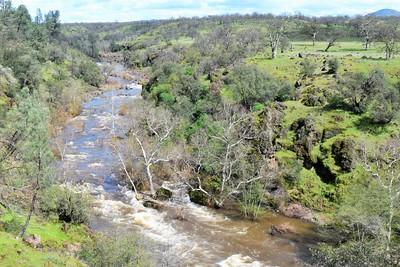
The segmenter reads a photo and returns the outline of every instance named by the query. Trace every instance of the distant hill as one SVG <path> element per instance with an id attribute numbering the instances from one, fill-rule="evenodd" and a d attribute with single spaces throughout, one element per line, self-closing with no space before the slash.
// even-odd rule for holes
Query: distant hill
<path id="1" fill-rule="evenodd" d="M 370 16 L 381 17 L 400 17 L 400 12 L 396 10 L 390 9 L 382 9 L 373 13 L 369 14 Z"/>

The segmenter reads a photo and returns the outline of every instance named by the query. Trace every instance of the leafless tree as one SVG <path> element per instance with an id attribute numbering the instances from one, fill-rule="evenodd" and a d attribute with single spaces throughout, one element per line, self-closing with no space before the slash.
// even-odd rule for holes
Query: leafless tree
<path id="1" fill-rule="evenodd" d="M 344 34 L 342 30 L 340 29 L 334 28 L 330 30 L 329 29 L 328 36 L 327 42 L 328 42 L 327 46 L 324 51 L 327 52 L 329 51 L 329 49 L 335 46 L 339 40 L 343 35 Z"/>
<path id="2" fill-rule="evenodd" d="M 365 147 L 362 149 L 364 166 L 365 170 L 375 179 L 382 190 L 386 199 L 388 204 L 388 214 L 385 223 L 386 227 L 385 231 L 386 241 L 386 250 L 390 252 L 393 235 L 394 218 L 396 211 L 400 208 L 399 204 L 400 200 L 400 139 L 392 139 L 379 148 L 378 150 L 370 155 Z"/>
<path id="3" fill-rule="evenodd" d="M 268 26 L 268 39 L 269 45 L 271 48 L 271 55 L 272 59 L 275 59 L 277 54 L 278 49 L 280 45 L 282 39 L 286 32 L 287 24 L 285 20 L 273 20 Z"/>
<path id="4" fill-rule="evenodd" d="M 316 40 L 319 33 L 321 29 L 321 27 L 316 18 L 315 18 L 311 21 L 306 23 L 304 26 L 303 32 L 312 38 L 313 46 L 315 46 Z"/>
<path id="5" fill-rule="evenodd" d="M 377 40 L 383 43 L 385 52 L 386 60 L 388 60 L 392 59 L 397 51 L 396 52 L 397 47 L 397 43 L 400 37 L 399 26 L 396 22 L 389 23 L 385 22 L 381 22 L 376 28 L 376 36 Z"/>
<path id="6" fill-rule="evenodd" d="M 375 27 L 376 27 L 376 22 L 374 18 L 370 17 L 365 17 L 367 18 L 362 19 L 360 23 L 360 27 L 359 30 L 361 35 L 364 40 L 364 46 L 365 50 L 368 50 L 371 44 L 372 39 L 373 39 Z"/>
<path id="7" fill-rule="evenodd" d="M 200 191 L 210 198 L 212 198 L 217 206 L 222 207 L 227 199 L 239 193 L 244 186 L 253 182 L 262 180 L 268 177 L 268 173 L 265 169 L 265 165 L 258 166 L 260 168 L 249 167 L 249 146 L 245 143 L 256 138 L 252 129 L 252 124 L 251 117 L 243 111 L 229 104 L 225 104 L 222 110 L 218 115 L 218 119 L 215 126 L 217 130 L 211 129 L 200 131 L 197 135 L 192 138 L 190 157 L 186 157 L 183 167 L 177 168 L 177 174 L 182 179 L 195 191 Z M 212 168 L 214 172 L 218 174 L 220 185 L 217 194 L 208 190 L 203 186 L 201 173 L 205 166 Z M 189 182 L 189 178 L 195 178 L 196 186 L 194 186 Z"/>
<path id="8" fill-rule="evenodd" d="M 163 162 L 168 162 L 172 160 L 173 149 L 168 149 L 169 142 L 177 123 L 177 121 L 170 112 L 160 107 L 154 107 L 150 104 L 142 100 L 137 100 L 131 108 L 128 116 L 130 116 L 130 129 L 128 135 L 128 142 L 124 148 L 126 153 L 133 162 L 139 162 L 143 163 L 150 189 L 151 194 L 155 196 L 154 178 L 152 170 L 153 166 Z M 120 160 L 123 162 L 128 159 L 123 159 L 121 154 L 119 154 Z"/>

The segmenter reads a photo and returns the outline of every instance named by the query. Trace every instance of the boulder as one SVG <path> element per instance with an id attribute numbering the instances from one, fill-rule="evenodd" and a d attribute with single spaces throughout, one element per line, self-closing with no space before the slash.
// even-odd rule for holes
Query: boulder
<path id="1" fill-rule="evenodd" d="M 156 192 L 156 197 L 154 197 L 158 200 L 163 201 L 169 200 L 172 197 L 173 193 L 170 189 L 167 188 L 162 186 Z"/>
<path id="2" fill-rule="evenodd" d="M 295 229 L 294 231 L 293 227 L 286 223 L 282 223 L 284 224 L 274 225 L 272 225 L 269 230 L 268 233 L 273 236 L 287 234 L 291 234 L 295 233 Z"/>
<path id="3" fill-rule="evenodd" d="M 301 205 L 296 203 L 292 203 L 285 207 L 281 210 L 284 215 L 291 218 L 295 218 L 307 221 L 315 222 L 317 220 L 316 219 L 313 214 L 312 210 Z"/>
<path id="4" fill-rule="evenodd" d="M 355 150 L 356 142 L 352 139 L 348 138 L 346 139 L 338 140 L 332 144 L 332 153 L 334 156 L 335 161 L 336 165 L 340 166 L 342 170 L 348 172 L 352 170 L 354 166 Z"/>
<path id="5" fill-rule="evenodd" d="M 67 243 L 63 245 L 65 246 L 64 247 L 65 251 L 74 255 L 80 252 L 81 252 L 82 249 L 81 244 L 77 243 L 73 244 Z"/>
<path id="6" fill-rule="evenodd" d="M 322 137 L 322 133 L 318 132 L 316 128 L 315 121 L 311 118 L 301 118 L 293 123 L 291 126 L 291 130 L 295 131 L 294 144 L 294 149 L 298 157 L 303 160 L 306 167 L 312 167 L 311 160 L 311 152 L 315 145 L 321 141 Z"/>
<path id="7" fill-rule="evenodd" d="M 40 248 L 41 246 L 41 240 L 40 236 L 33 234 L 35 235 L 24 237 L 23 241 L 29 245 L 30 246 L 34 248 Z"/>

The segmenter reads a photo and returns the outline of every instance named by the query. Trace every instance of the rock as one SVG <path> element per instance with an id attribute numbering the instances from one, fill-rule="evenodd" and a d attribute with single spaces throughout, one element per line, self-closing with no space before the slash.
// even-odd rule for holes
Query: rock
<path id="1" fill-rule="evenodd" d="M 284 224 L 276 225 L 272 225 L 269 230 L 268 233 L 273 236 L 287 234 L 291 234 L 295 233 L 295 229 L 294 231 L 293 227 L 286 223 L 282 223 Z"/>
<path id="2" fill-rule="evenodd" d="M 339 128 L 331 128 L 329 129 L 324 129 L 323 134 L 322 140 L 323 142 L 342 133 L 343 131 L 343 129 Z"/>
<path id="3" fill-rule="evenodd" d="M 294 88 L 299 88 L 303 85 L 302 84 L 301 80 L 298 80 L 296 81 L 294 86 L 296 87 Z"/>
<path id="4" fill-rule="evenodd" d="M 29 245 L 34 248 L 40 248 L 41 246 L 41 238 L 37 235 L 33 234 L 35 235 L 24 237 L 23 241 Z"/>
<path id="5" fill-rule="evenodd" d="M 352 139 L 348 138 L 346 139 L 338 140 L 333 143 L 332 146 L 332 153 L 334 156 L 335 161 L 336 165 L 340 166 L 342 170 L 348 172 L 352 170 L 354 166 L 355 150 L 356 142 Z"/>
<path id="6" fill-rule="evenodd" d="M 321 141 L 322 137 L 322 133 L 318 132 L 315 125 L 315 121 L 311 118 L 301 118 L 296 121 L 291 125 L 291 130 L 295 131 L 294 144 L 294 149 L 298 157 L 303 160 L 306 167 L 312 167 L 311 160 L 311 152 L 313 148 L 317 143 Z"/>
<path id="7" fill-rule="evenodd" d="M 68 252 L 72 254 L 76 254 L 80 252 L 82 249 L 81 244 L 78 243 L 74 244 L 67 243 L 65 244 L 64 245 L 64 249 Z"/>
<path id="8" fill-rule="evenodd" d="M 156 192 L 156 199 L 161 201 L 165 201 L 170 199 L 171 198 L 173 193 L 172 192 L 171 190 L 162 186 Z"/>
<path id="9" fill-rule="evenodd" d="M 281 211 L 284 215 L 291 218 L 295 218 L 307 221 L 314 222 L 316 221 L 316 219 L 313 214 L 312 210 L 301 205 L 296 203 L 291 203 L 293 204 L 289 204 L 286 208 L 285 206 Z"/>
<path id="10" fill-rule="evenodd" d="M 158 203 L 152 201 L 146 200 L 143 202 L 143 206 L 147 208 L 150 208 L 158 210 L 162 208 L 161 207 Z"/>

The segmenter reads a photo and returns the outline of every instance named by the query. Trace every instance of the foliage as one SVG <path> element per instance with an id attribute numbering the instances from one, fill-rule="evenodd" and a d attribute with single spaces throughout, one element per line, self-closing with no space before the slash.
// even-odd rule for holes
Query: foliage
<path id="1" fill-rule="evenodd" d="M 144 266 L 150 266 L 150 263 L 143 249 L 140 244 L 140 240 L 135 235 L 131 234 L 119 235 L 121 234 L 115 234 L 110 237 L 102 236 L 97 236 L 92 242 L 86 243 L 80 255 L 83 260 L 91 266 L 98 267 L 124 267 L 133 266 L 137 267 Z"/>
<path id="2" fill-rule="evenodd" d="M 53 186 L 40 194 L 39 203 L 40 210 L 45 216 L 50 217 L 55 217 L 59 220 L 68 223 L 77 224 L 88 223 L 90 214 L 90 207 L 91 205 L 90 198 L 86 195 L 82 193 L 76 193 L 67 188 L 57 187 L 59 186 Z"/>
<path id="3" fill-rule="evenodd" d="M 327 61 L 328 69 L 328 73 L 331 74 L 337 74 L 339 71 L 340 65 L 340 61 L 336 58 L 332 58 Z"/>

